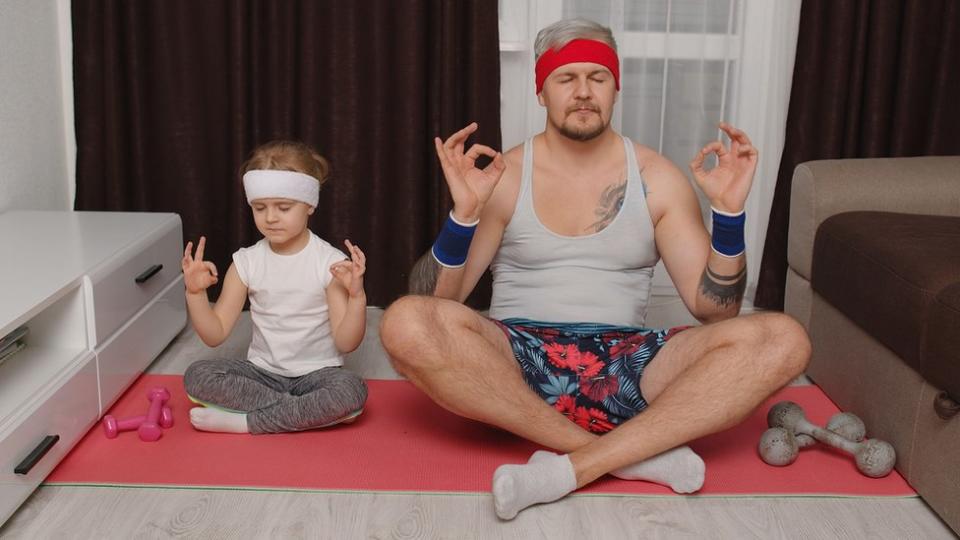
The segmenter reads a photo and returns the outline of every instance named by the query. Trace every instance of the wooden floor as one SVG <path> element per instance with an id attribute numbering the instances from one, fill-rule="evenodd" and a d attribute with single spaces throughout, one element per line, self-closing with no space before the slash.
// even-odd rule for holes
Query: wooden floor
<path id="1" fill-rule="evenodd" d="M 511 523 L 497 520 L 490 495 L 434 495 L 220 490 L 44 486 L 37 490 L 0 530 L 0 538 L 42 539 L 47 538 L 332 538 L 464 538 L 553 538 L 681 538 L 926 539 L 957 538 L 919 498 L 895 499 L 863 499 L 791 497 L 760 497 L 750 498 L 570 496 L 558 502 L 525 510 Z M 244 356 L 250 333 L 249 318 L 243 317 L 230 340 L 217 349 L 206 349 L 187 328 L 150 367 L 152 373 L 181 373 L 191 362 L 203 358 Z M 397 374 L 382 360 L 374 332 L 348 360 L 348 366 L 369 378 L 394 378 Z M 375 328 L 380 314 L 372 309 L 370 325 Z"/>
<path id="2" fill-rule="evenodd" d="M 511 522 L 497 521 L 489 495 L 453 496 L 366 494 L 289 493 L 238 491 L 41 487 L 0 531 L 2 538 L 227 538 L 464 538 L 564 539 L 569 538 L 682 538 L 777 539 L 930 539 L 955 538 L 920 499 L 890 500 L 783 498 L 652 498 L 572 496 L 552 504 L 528 509 Z"/>

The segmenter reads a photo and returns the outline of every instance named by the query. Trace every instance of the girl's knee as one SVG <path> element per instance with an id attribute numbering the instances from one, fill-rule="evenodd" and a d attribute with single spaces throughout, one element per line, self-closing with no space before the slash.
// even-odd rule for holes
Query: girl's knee
<path id="1" fill-rule="evenodd" d="M 368 387 L 364 378 L 356 373 L 341 368 L 338 378 L 330 388 L 332 398 L 344 404 L 345 409 L 350 412 L 363 408 L 368 396 Z"/>
<path id="2" fill-rule="evenodd" d="M 202 399 L 206 393 L 205 390 L 209 385 L 210 378 L 215 376 L 215 370 L 216 362 L 211 360 L 200 360 L 189 365 L 185 371 L 183 376 L 184 388 L 188 395 L 195 398 Z"/>
<path id="3" fill-rule="evenodd" d="M 364 379 L 360 375 L 356 375 L 351 382 L 350 389 L 350 393 L 354 398 L 355 410 L 363 407 L 368 397 L 368 387 Z"/>

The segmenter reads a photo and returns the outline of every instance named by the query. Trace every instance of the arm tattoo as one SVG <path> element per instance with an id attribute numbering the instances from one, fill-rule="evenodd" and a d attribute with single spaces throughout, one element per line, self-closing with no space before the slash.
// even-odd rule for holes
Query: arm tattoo
<path id="1" fill-rule="evenodd" d="M 607 187 L 601 195 L 598 205 L 594 212 L 599 219 L 586 228 L 593 232 L 600 232 L 608 226 L 618 214 L 624 202 L 627 183 L 624 181 L 621 183 L 612 185 Z"/>
<path id="2" fill-rule="evenodd" d="M 733 304 L 739 303 L 742 299 L 746 285 L 746 267 L 742 268 L 740 271 L 733 275 L 719 275 L 713 271 L 707 266 L 701 278 L 700 288 L 703 295 L 713 301 L 718 307 L 725 308 Z"/>
<path id="3" fill-rule="evenodd" d="M 418 295 L 433 295 L 435 291 L 441 268 L 441 266 L 432 255 L 431 249 L 428 249 L 416 262 L 411 270 L 408 280 L 408 293 Z"/>
<path id="4" fill-rule="evenodd" d="M 746 265 L 739 271 L 735 274 L 726 276 L 717 274 L 707 265 L 706 270 L 710 277 L 717 281 L 734 281 L 739 279 L 745 274 L 746 270 Z"/>

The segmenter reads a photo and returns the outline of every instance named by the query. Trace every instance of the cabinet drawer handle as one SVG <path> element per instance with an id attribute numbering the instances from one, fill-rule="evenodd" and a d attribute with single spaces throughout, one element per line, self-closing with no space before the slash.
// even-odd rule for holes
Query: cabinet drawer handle
<path id="1" fill-rule="evenodd" d="M 41 442 L 14 470 L 15 474 L 22 475 L 26 475 L 45 455 L 60 439 L 59 435 L 47 435 Z"/>
<path id="2" fill-rule="evenodd" d="M 163 264 L 157 264 L 152 266 L 147 269 L 142 273 L 135 278 L 135 282 L 138 284 L 141 284 L 145 282 L 157 273 L 163 268 Z"/>

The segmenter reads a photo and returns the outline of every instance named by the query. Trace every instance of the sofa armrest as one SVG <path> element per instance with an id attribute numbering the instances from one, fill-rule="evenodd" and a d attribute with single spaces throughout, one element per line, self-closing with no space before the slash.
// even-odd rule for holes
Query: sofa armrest
<path id="1" fill-rule="evenodd" d="M 845 212 L 868 210 L 920 214 L 960 216 L 960 156 L 933 156 L 927 157 L 854 159 L 810 161 L 797 166 L 793 174 L 788 241 L 788 265 L 803 279 L 810 281 L 814 240 L 817 229 L 823 221 L 833 215 Z"/>

